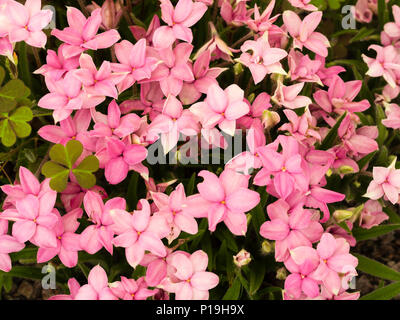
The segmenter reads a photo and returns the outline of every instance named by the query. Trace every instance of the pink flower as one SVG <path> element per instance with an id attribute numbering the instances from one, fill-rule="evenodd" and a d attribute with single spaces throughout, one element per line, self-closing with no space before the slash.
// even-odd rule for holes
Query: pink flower
<path id="1" fill-rule="evenodd" d="M 57 53 L 52 50 L 47 50 L 47 55 L 46 60 L 47 64 L 45 64 L 34 72 L 34 74 L 41 74 L 47 77 L 49 77 L 54 81 L 60 80 L 67 71 L 74 70 L 79 66 L 79 60 L 78 56 L 73 57 L 69 58 L 65 58 L 63 54 L 63 48 L 66 46 L 63 43 L 58 49 Z"/>
<path id="2" fill-rule="evenodd" d="M 314 11 L 318 10 L 318 8 L 311 4 L 310 5 L 311 0 L 289 0 L 290 4 L 294 7 L 308 11 Z"/>
<path id="3" fill-rule="evenodd" d="M 164 216 L 170 228 L 170 233 L 167 237 L 169 244 L 180 235 L 181 231 L 191 234 L 197 234 L 198 230 L 198 226 L 195 218 L 191 215 L 185 212 L 186 202 L 187 202 L 184 187 L 182 184 L 179 184 L 173 192 L 168 196 L 163 193 L 150 193 L 158 209 L 155 215 L 159 215 Z"/>
<path id="4" fill-rule="evenodd" d="M 321 78 L 317 75 L 323 65 L 321 60 L 316 59 L 312 61 L 308 55 L 304 55 L 300 52 L 292 48 L 289 54 L 288 58 L 290 73 L 291 80 L 294 81 L 296 80 L 304 82 L 315 82 L 322 85 Z"/>
<path id="5" fill-rule="evenodd" d="M 77 219 L 81 218 L 83 213 L 82 209 L 78 208 L 59 218 L 57 223 L 54 228 L 57 239 L 57 248 L 39 248 L 37 255 L 37 262 L 42 263 L 50 260 L 58 255 L 62 263 L 69 268 L 76 266 L 78 259 L 78 251 L 81 250 L 80 243 L 80 237 L 75 232 L 79 226 Z"/>
<path id="6" fill-rule="evenodd" d="M 320 292 L 318 282 L 317 280 L 313 279 L 312 274 L 317 268 L 319 266 L 320 260 L 319 256 L 316 250 L 307 246 L 299 246 L 290 251 L 291 258 L 285 261 L 285 267 L 292 273 L 286 278 L 284 286 L 285 290 L 285 295 L 289 295 L 292 299 L 299 299 L 303 292 L 308 298 L 314 298 L 318 296 Z"/>
<path id="7" fill-rule="evenodd" d="M 17 252 L 23 249 L 25 245 L 16 240 L 14 237 L 7 235 L 8 229 L 8 221 L 0 219 L 0 270 L 5 272 L 9 272 L 12 268 L 12 263 L 11 259 L 8 254 L 12 252 Z M 1 213 L 0 216 L 1 218 Z"/>
<path id="8" fill-rule="evenodd" d="M 400 169 L 395 169 L 396 159 L 394 159 L 391 164 L 387 168 L 383 167 L 373 167 L 373 179 L 370 183 L 367 190 L 366 194 L 363 196 L 373 200 L 377 200 L 384 196 L 388 200 L 393 204 L 397 203 L 399 199 L 400 187 Z"/>
<path id="9" fill-rule="evenodd" d="M 161 143 L 163 147 L 164 154 L 166 154 L 175 147 L 179 139 L 180 133 L 186 136 L 195 136 L 200 130 L 196 117 L 188 110 L 183 110 L 182 104 L 178 99 L 171 95 L 170 94 L 165 102 L 162 114 L 159 115 L 152 121 L 147 130 L 147 139 L 154 141 L 158 139 L 158 135 L 161 134 Z"/>
<path id="10" fill-rule="evenodd" d="M 322 12 L 320 11 L 315 12 L 311 13 L 305 17 L 303 21 L 302 21 L 297 14 L 292 11 L 288 10 L 283 12 L 283 20 L 286 27 L 289 33 L 293 38 L 294 42 L 293 44 L 294 48 L 298 48 L 302 51 L 303 46 L 321 56 L 325 58 L 328 54 L 327 48 L 330 47 L 329 41 L 323 34 L 314 31 L 319 24 L 322 18 Z"/>
<path id="11" fill-rule="evenodd" d="M 387 214 L 383 212 L 381 204 L 377 201 L 373 200 L 368 200 L 364 205 L 363 209 L 360 214 L 359 223 L 359 225 L 363 228 L 369 229 L 380 224 L 384 221 L 388 220 L 389 218 Z"/>
<path id="12" fill-rule="evenodd" d="M 362 55 L 363 60 L 367 64 L 369 68 L 366 74 L 372 77 L 383 77 L 393 89 L 396 85 L 396 78 L 395 71 L 400 71 L 400 60 L 399 56 L 398 51 L 395 47 L 391 45 L 383 47 L 376 45 L 372 45 L 368 48 L 374 50 L 378 53 L 375 59 L 367 57 L 366 55 Z"/>
<path id="13" fill-rule="evenodd" d="M 9 40 L 8 36 L 4 36 L 6 37 L 0 37 L 0 55 L 5 56 L 11 61 L 15 64 L 14 57 L 13 52 L 14 54 L 14 47 L 12 43 Z"/>
<path id="14" fill-rule="evenodd" d="M 119 62 L 111 64 L 111 68 L 114 72 L 125 73 L 126 77 L 118 85 L 119 92 L 122 92 L 129 88 L 137 81 L 150 78 L 152 72 L 156 67 L 158 62 L 156 58 L 152 57 L 147 57 L 146 52 L 146 39 L 140 39 L 135 45 L 125 40 L 115 45 L 115 53 Z"/>
<path id="15" fill-rule="evenodd" d="M 40 48 L 45 46 L 47 39 L 46 34 L 42 31 L 50 22 L 53 14 L 51 10 L 41 10 L 41 0 L 26 0 L 25 6 L 15 1 L 8 2 L 7 9 L 11 26 L 9 34 L 9 39 L 12 43 L 24 41 L 31 46 Z"/>
<path id="16" fill-rule="evenodd" d="M 110 30 L 97 35 L 98 30 L 102 22 L 101 9 L 97 9 L 92 12 L 90 17 L 86 18 L 78 9 L 71 7 L 67 7 L 67 16 L 69 27 L 67 27 L 63 30 L 54 29 L 51 34 L 68 45 L 63 50 L 63 54 L 65 58 L 68 58 L 79 55 L 87 49 L 95 50 L 108 48 L 115 44 L 120 38 L 119 33 L 115 30 Z"/>
<path id="17" fill-rule="evenodd" d="M 246 41 L 241 47 L 241 51 L 243 52 L 238 60 L 240 62 L 249 68 L 253 77 L 254 83 L 257 84 L 263 80 L 267 74 L 276 73 L 286 75 L 286 73 L 279 61 L 286 57 L 287 53 L 285 50 L 277 48 L 271 48 L 268 42 L 267 37 L 268 33 L 264 33 L 264 36 L 259 38 L 255 41 L 251 40 Z M 251 50 L 251 54 L 247 52 Z"/>
<path id="18" fill-rule="evenodd" d="M 195 80 L 189 58 L 193 48 L 192 44 L 184 43 L 179 43 L 174 49 L 168 48 L 160 50 L 159 55 L 163 63 L 159 64 L 156 70 L 152 74 L 150 81 L 159 81 L 161 89 L 165 96 L 171 95 L 175 96 L 179 95 L 182 90 L 184 82 L 192 82 Z"/>
<path id="19" fill-rule="evenodd" d="M 352 270 L 354 270 L 358 263 L 357 259 L 349 253 L 350 246 L 346 240 L 342 238 L 335 239 L 330 233 L 324 233 L 317 247 L 317 251 L 320 258 L 320 263 L 313 275 L 314 278 L 321 281 L 326 288 L 328 290 L 335 295 L 337 295 L 342 287 L 342 281 L 338 273 L 344 274 Z"/>
<path id="20" fill-rule="evenodd" d="M 114 222 L 114 226 L 113 229 L 118 236 L 111 241 L 116 247 L 125 247 L 126 258 L 129 264 L 134 268 L 142 261 L 146 250 L 147 250 L 156 255 L 162 257 L 166 255 L 166 250 L 164 245 L 161 240 L 169 231 L 165 218 L 160 216 L 151 216 L 150 206 L 147 200 L 139 200 L 142 207 L 142 210 L 135 210 L 133 214 L 131 214 L 123 210 L 115 210 L 111 211 L 111 217 Z"/>
<path id="21" fill-rule="evenodd" d="M 41 108 L 54 110 L 53 117 L 56 123 L 66 119 L 71 115 L 73 111 L 81 109 L 84 105 L 84 94 L 81 89 L 82 85 L 81 81 L 76 78 L 73 73 L 75 71 L 71 71 L 66 74 L 64 78 L 54 82 L 51 78 L 46 78 L 46 83 L 50 92 L 41 98 L 38 103 Z"/>
<path id="22" fill-rule="evenodd" d="M 193 74 L 195 79 L 192 83 L 184 82 L 182 90 L 179 95 L 180 99 L 185 105 L 189 105 L 194 103 L 200 98 L 202 94 L 206 94 L 210 86 L 214 84 L 218 84 L 216 78 L 227 69 L 215 67 L 210 69 L 209 65 L 211 60 L 211 53 L 208 49 L 198 56 L 196 60 L 193 65 Z"/>
<path id="23" fill-rule="evenodd" d="M 176 39 L 191 43 L 193 39 L 193 35 L 190 28 L 201 19 L 201 18 L 207 10 L 207 6 L 203 3 L 198 2 L 194 2 L 191 0 L 179 0 L 177 4 L 174 8 L 170 0 L 161 0 L 162 20 L 169 25 L 167 26 L 162 26 L 155 30 L 153 37 L 153 43 L 156 48 L 167 48 L 171 46 Z"/>
<path id="24" fill-rule="evenodd" d="M 370 107 L 370 103 L 367 99 L 357 102 L 353 101 L 356 97 L 360 91 L 362 86 L 362 81 L 358 80 L 351 81 L 345 82 L 338 76 L 334 76 L 330 83 L 328 91 L 320 90 L 316 91 L 313 96 L 316 102 L 322 109 L 328 113 L 335 112 L 342 115 L 344 109 L 345 110 L 351 112 L 360 112 L 364 111 Z"/>
<path id="25" fill-rule="evenodd" d="M 67 184 L 66 190 L 65 188 L 60 197 L 64 207 L 66 211 L 71 211 L 77 208 L 81 207 L 85 195 L 87 190 L 82 188 L 77 182 L 72 182 L 72 181 Z M 106 192 L 103 188 L 98 186 L 93 186 L 90 190 L 100 194 L 103 200 L 107 198 L 108 196 Z"/>
<path id="26" fill-rule="evenodd" d="M 385 106 L 385 110 L 386 116 L 387 118 L 382 120 L 382 124 L 387 127 L 389 128 L 398 129 L 400 128 L 400 108 L 397 104 L 392 103 L 390 104 L 386 104 Z"/>
<path id="27" fill-rule="evenodd" d="M 93 61 L 92 57 L 87 54 L 82 54 L 79 59 L 80 66 L 80 70 L 73 71 L 73 75 L 83 84 L 84 90 L 87 94 L 99 97 L 103 97 L 103 101 L 105 98 L 105 96 L 110 97 L 117 99 L 119 95 L 115 86 L 122 81 L 127 76 L 127 72 L 112 73 L 111 65 L 109 61 L 104 61 L 98 71 Z"/>
<path id="28" fill-rule="evenodd" d="M 197 103 L 191 106 L 190 111 L 200 118 L 204 129 L 211 129 L 218 125 L 221 130 L 229 135 L 233 136 L 236 128 L 236 120 L 245 115 L 250 111 L 249 107 L 244 101 L 244 91 L 234 84 L 224 90 L 219 87 L 219 85 L 213 85 L 209 87 L 206 100 L 203 102 Z"/>
<path id="29" fill-rule="evenodd" d="M 144 277 L 142 277 L 137 280 L 131 279 L 121 276 L 121 281 L 114 282 L 109 285 L 112 293 L 119 298 L 123 300 L 145 300 L 150 297 L 154 295 L 159 290 L 149 290 Z"/>
<path id="30" fill-rule="evenodd" d="M 208 256 L 204 251 L 198 250 L 188 257 L 185 253 L 177 252 L 169 257 L 169 265 L 176 270 L 173 275 L 175 277 L 169 287 L 175 294 L 175 300 L 207 300 L 209 296 L 209 290 L 217 286 L 219 282 L 219 279 L 217 275 L 213 273 L 205 271 L 208 264 Z"/>
<path id="31" fill-rule="evenodd" d="M 154 15 L 147 30 L 140 26 L 135 25 L 131 26 L 129 26 L 130 31 L 131 31 L 134 38 L 138 41 L 143 38 L 146 39 L 147 44 L 151 44 L 152 42 L 154 31 L 160 27 L 160 21 L 158 16 Z"/>
<path id="32" fill-rule="evenodd" d="M 201 205 L 193 207 L 188 213 L 192 211 L 193 216 L 198 217 L 207 217 L 210 231 L 215 231 L 217 224 L 223 221 L 231 232 L 236 235 L 245 235 L 247 230 L 247 221 L 245 213 L 254 208 L 260 202 L 260 197 L 257 192 L 248 189 L 249 176 L 246 176 L 227 168 L 221 174 L 218 178 L 214 173 L 204 170 L 200 171 L 199 176 L 204 178 L 203 182 L 197 185 L 200 195 L 198 201 Z M 189 201 L 188 206 L 195 205 Z"/>
<path id="33" fill-rule="evenodd" d="M 295 109 L 303 107 L 306 107 L 313 102 L 309 97 L 299 95 L 304 86 L 304 81 L 293 85 L 287 86 L 283 85 L 282 81 L 278 81 L 278 85 L 275 91 L 274 95 L 271 99 L 276 103 L 290 109 Z"/>
<path id="34" fill-rule="evenodd" d="M 118 300 L 118 298 L 114 295 L 109 287 L 107 275 L 103 268 L 99 264 L 91 270 L 88 276 L 88 283 L 80 287 L 73 300 Z"/>
<path id="35" fill-rule="evenodd" d="M 75 278 L 70 278 L 68 281 L 68 287 L 70 291 L 70 293 L 69 295 L 63 294 L 53 296 L 48 299 L 49 300 L 74 300 L 77 293 L 79 292 L 80 286 L 78 282 Z"/>
<path id="36" fill-rule="evenodd" d="M 81 142 L 85 149 L 89 150 L 93 150 L 95 144 L 93 140 L 89 135 L 88 128 L 91 122 L 91 115 L 88 109 L 77 110 L 73 118 L 68 116 L 65 120 L 60 121 L 60 125 L 47 125 L 40 128 L 38 132 L 39 136 L 46 140 L 57 144 L 61 144 L 65 145 L 69 141 L 75 139 Z"/>
<path id="37" fill-rule="evenodd" d="M 98 193 L 91 191 L 87 191 L 83 201 L 85 210 L 89 218 L 94 224 L 88 226 L 80 235 L 80 242 L 81 248 L 91 254 L 98 252 L 103 246 L 109 253 L 113 254 L 113 249 L 112 240 L 114 235 L 113 228 L 113 221 L 110 214 L 112 210 L 121 209 L 119 210 L 124 210 L 126 206 L 125 199 L 118 197 L 108 200 L 104 205 L 102 198 Z"/>
<path id="38" fill-rule="evenodd" d="M 393 15 L 395 22 L 389 22 L 384 25 L 384 31 L 392 38 L 399 38 L 400 36 L 400 7 L 396 5 L 393 5 L 392 8 Z"/>
<path id="39" fill-rule="evenodd" d="M 300 246 L 304 246 L 311 247 L 311 244 L 319 240 L 323 232 L 323 228 L 318 222 L 319 217 L 315 217 L 310 210 L 303 209 L 302 203 L 291 209 L 289 205 L 284 200 L 280 199 L 275 202 L 267 206 L 267 211 L 271 221 L 264 222 L 260 229 L 260 234 L 265 238 L 271 240 L 275 240 L 275 259 L 278 261 L 285 261 L 290 257 L 289 252 L 290 250 Z"/>
<path id="40" fill-rule="evenodd" d="M 55 191 L 51 190 L 41 194 L 40 196 L 35 196 L 31 194 L 26 195 L 25 197 L 16 201 L 16 209 L 7 209 L 2 213 L 0 214 L 0 218 L 15 222 L 14 223 L 12 229 L 12 234 L 18 242 L 23 243 L 29 241 L 40 247 L 51 248 L 55 248 L 57 245 L 57 240 L 54 228 L 60 218 L 53 211 L 57 195 Z"/>
<path id="41" fill-rule="evenodd" d="M 93 0 L 92 4 L 87 6 L 87 9 L 91 12 L 101 7 L 102 23 L 100 26 L 101 29 L 108 30 L 118 27 L 119 22 L 125 8 L 121 8 L 121 4 L 119 1 L 111 0 L 105 0 L 102 6 L 97 5 Z"/>

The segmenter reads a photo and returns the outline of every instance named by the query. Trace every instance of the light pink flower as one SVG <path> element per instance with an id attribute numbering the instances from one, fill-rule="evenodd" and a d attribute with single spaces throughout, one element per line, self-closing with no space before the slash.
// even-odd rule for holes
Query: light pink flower
<path id="1" fill-rule="evenodd" d="M 175 294 L 175 300 L 207 300 L 209 296 L 209 290 L 217 286 L 219 282 L 218 276 L 214 273 L 205 271 L 208 265 L 208 256 L 203 250 L 199 250 L 190 255 L 179 252 L 174 253 L 168 257 L 168 263 L 174 270 L 172 283 L 167 288 L 168 291 L 172 290 Z"/>
<path id="2" fill-rule="evenodd" d="M 373 200 L 377 200 L 384 196 L 393 204 L 397 203 L 399 199 L 400 187 L 400 169 L 395 169 L 396 159 L 394 159 L 391 164 L 387 168 L 383 167 L 373 167 L 373 179 L 370 183 L 367 190 L 366 194 L 363 196 Z"/>
<path id="3" fill-rule="evenodd" d="M 118 300 L 118 298 L 114 295 L 109 287 L 107 275 L 103 268 L 99 265 L 97 265 L 89 272 L 88 279 L 88 283 L 80 287 L 73 300 Z"/>
<path id="4" fill-rule="evenodd" d="M 145 300 L 150 297 L 155 295 L 159 290 L 151 290 L 149 289 L 144 277 L 140 277 L 140 278 L 136 280 L 127 278 L 121 275 L 121 281 L 117 281 L 109 284 L 112 293 L 119 298 L 123 300 Z"/>
<path id="5" fill-rule="evenodd" d="M 290 250 L 300 246 L 304 246 L 311 247 L 312 243 L 318 241 L 323 233 L 323 229 L 321 225 L 318 221 L 319 217 L 315 217 L 311 211 L 303 208 L 302 203 L 293 208 L 291 208 L 284 200 L 280 199 L 275 202 L 267 206 L 267 211 L 271 221 L 264 222 L 260 229 L 260 234 L 265 238 L 271 240 L 275 240 L 275 259 L 278 261 L 286 261 L 290 256 L 289 252 Z"/>
<path id="6" fill-rule="evenodd" d="M 322 85 L 321 78 L 317 75 L 323 65 L 322 61 L 317 59 L 313 60 L 312 61 L 308 55 L 304 55 L 300 52 L 292 48 L 288 56 L 289 67 L 291 80 L 293 81 L 297 80 L 303 82 L 315 82 Z"/>
<path id="7" fill-rule="evenodd" d="M 363 228 L 369 229 L 380 224 L 384 221 L 388 220 L 389 216 L 385 213 L 383 212 L 381 204 L 377 201 L 373 200 L 368 200 L 364 205 L 363 209 L 360 214 L 359 223 L 359 225 Z"/>
<path id="8" fill-rule="evenodd" d="M 131 214 L 123 210 L 115 210 L 111 211 L 111 217 L 114 222 L 113 229 L 118 236 L 113 239 L 112 243 L 118 247 L 124 247 L 127 261 L 134 269 L 142 260 L 146 250 L 158 256 L 164 257 L 166 254 L 166 250 L 164 245 L 160 239 L 164 237 L 168 234 L 169 230 L 167 223 L 164 217 L 160 216 L 151 216 L 150 206 L 147 200 L 142 200 L 139 201 L 143 209 L 139 210 L 136 210 Z"/>
<path id="9" fill-rule="evenodd" d="M 264 33 L 264 36 L 259 38 L 255 41 L 251 40 L 246 41 L 241 47 L 241 51 L 243 52 L 238 60 L 240 62 L 249 68 L 253 77 L 254 83 L 257 84 L 263 80 L 267 74 L 274 73 L 286 75 L 286 73 L 279 61 L 283 59 L 287 56 L 287 52 L 285 50 L 277 48 L 271 48 L 269 44 L 266 36 L 269 33 Z M 248 53 L 249 50 L 252 53 Z"/>
<path id="10" fill-rule="evenodd" d="M 49 298 L 48 300 L 74 300 L 76 295 L 78 292 L 80 288 L 80 286 L 78 282 L 75 278 L 70 278 L 68 281 L 68 287 L 70 291 L 70 293 L 69 295 L 65 294 L 56 295 Z"/>
<path id="11" fill-rule="evenodd" d="M 384 25 L 384 30 L 388 36 L 389 36 L 392 38 L 399 38 L 400 36 L 400 7 L 396 5 L 393 5 L 392 8 L 393 16 L 395 21 L 393 22 L 389 22 Z"/>
<path id="12" fill-rule="evenodd" d="M 310 5 L 311 0 L 289 0 L 290 4 L 294 7 L 304 10 L 309 11 L 314 11 L 318 10 L 318 8 L 311 4 Z"/>
<path id="13" fill-rule="evenodd" d="M 80 243 L 80 237 L 75 232 L 79 226 L 77 219 L 81 218 L 83 213 L 82 209 L 78 208 L 58 218 L 57 223 L 54 228 L 57 239 L 57 248 L 44 248 L 42 247 L 38 249 L 37 258 L 37 262 L 40 263 L 46 262 L 58 255 L 62 263 L 69 268 L 76 266 L 78 259 L 78 251 L 81 250 Z"/>
<path id="14" fill-rule="evenodd" d="M 289 33 L 293 37 L 294 43 L 293 42 L 294 48 L 298 48 L 302 51 L 303 46 L 321 56 L 326 57 L 328 54 L 328 47 L 330 47 L 329 40 L 321 33 L 314 31 L 319 24 L 322 18 L 322 12 L 320 11 L 315 12 L 311 13 L 305 17 L 303 21 L 302 21 L 297 14 L 292 11 L 288 10 L 283 12 L 283 20 L 286 27 Z"/>
<path id="15" fill-rule="evenodd" d="M 50 22 L 53 14 L 51 10 L 41 10 L 41 0 L 27 0 L 24 5 L 21 4 L 15 1 L 9 1 L 7 5 L 7 11 L 11 25 L 9 36 L 10 42 L 15 43 L 15 42 L 24 41 L 31 46 L 40 48 L 45 46 L 47 39 L 46 34 L 42 31 Z"/>
<path id="16" fill-rule="evenodd" d="M 8 230 L 8 221 L 0 219 L 0 270 L 5 272 L 9 272 L 12 268 L 12 263 L 11 259 L 8 254 L 12 252 L 17 252 L 23 249 L 26 246 L 15 239 L 15 238 L 7 234 Z M 1 219 L 1 213 L 0 216 Z"/>
<path id="17" fill-rule="evenodd" d="M 80 242 L 81 248 L 91 254 L 98 252 L 103 246 L 109 253 L 113 254 L 113 247 L 112 240 L 114 235 L 113 228 L 113 221 L 110 214 L 112 211 L 117 209 L 124 210 L 126 207 L 126 203 L 125 199 L 118 197 L 110 199 L 104 205 L 102 198 L 98 193 L 88 190 L 83 200 L 85 211 L 89 218 L 94 223 L 88 226 L 80 235 Z"/>
<path id="18" fill-rule="evenodd" d="M 397 104 L 392 103 L 390 104 L 386 104 L 385 106 L 385 110 L 386 116 L 387 118 L 382 120 L 382 124 L 387 127 L 389 128 L 398 129 L 400 128 L 400 108 Z"/>
<path id="19" fill-rule="evenodd" d="M 304 86 L 304 81 L 293 85 L 287 86 L 283 85 L 282 81 L 279 81 L 273 97 L 270 99 L 276 103 L 290 109 L 295 109 L 303 107 L 306 107 L 313 102 L 309 97 L 299 95 Z"/>
<path id="20" fill-rule="evenodd" d="M 250 111 L 249 105 L 244 102 L 244 91 L 234 84 L 228 87 L 224 90 L 219 87 L 219 85 L 213 85 L 209 87 L 206 100 L 195 104 L 191 106 L 190 111 L 200 118 L 204 129 L 211 129 L 218 125 L 221 130 L 229 135 L 233 136 L 236 128 L 236 120 L 245 115 Z"/>
<path id="21" fill-rule="evenodd" d="M 207 10 L 207 6 L 203 3 L 198 2 L 194 2 L 191 0 L 179 0 L 177 4 L 174 8 L 170 0 L 161 0 L 161 10 L 162 14 L 161 17 L 164 22 L 168 24 L 168 26 L 162 26 L 155 30 L 153 37 L 153 43 L 156 48 L 167 48 L 171 46 L 176 39 L 191 43 L 193 39 L 193 35 L 190 27 L 191 27 L 198 22 Z"/>
<path id="22" fill-rule="evenodd" d="M 97 35 L 98 30 L 102 22 L 101 9 L 97 9 L 92 12 L 90 17 L 86 18 L 79 10 L 73 7 L 67 7 L 67 17 L 69 26 L 62 30 L 54 29 L 51 34 L 68 45 L 63 48 L 63 54 L 65 58 L 68 58 L 79 55 L 87 49 L 95 50 L 108 48 L 115 44 L 120 38 L 119 33 L 115 30 L 110 30 Z"/>

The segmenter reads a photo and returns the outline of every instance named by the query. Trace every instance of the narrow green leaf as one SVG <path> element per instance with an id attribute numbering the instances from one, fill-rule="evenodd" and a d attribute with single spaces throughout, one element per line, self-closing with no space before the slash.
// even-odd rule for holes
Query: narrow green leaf
<path id="1" fill-rule="evenodd" d="M 346 111 L 337 121 L 336 123 L 330 130 L 322 142 L 319 148 L 317 149 L 323 150 L 327 150 L 332 147 L 336 138 L 338 133 L 338 129 L 344 118 L 346 117 L 347 113 Z"/>
<path id="2" fill-rule="evenodd" d="M 395 209 L 390 208 L 392 207 L 386 206 L 383 210 L 389 217 L 389 221 L 394 224 L 400 224 L 400 217 L 398 213 L 396 213 Z"/>
<path id="3" fill-rule="evenodd" d="M 386 286 L 378 289 L 360 298 L 360 300 L 389 300 L 396 296 L 400 294 L 400 282 L 396 282 Z"/>
<path id="4" fill-rule="evenodd" d="M 353 235 L 356 239 L 358 241 L 366 240 L 370 239 L 375 238 L 393 231 L 396 230 L 400 229 L 400 224 L 389 224 L 387 225 L 383 225 L 374 227 L 370 229 L 366 229 L 358 228 L 353 230 Z"/>
<path id="5" fill-rule="evenodd" d="M 0 66 L 0 86 L 1 86 L 4 80 L 5 76 L 5 72 L 4 68 Z"/>
<path id="6" fill-rule="evenodd" d="M 378 277 L 382 279 L 398 281 L 400 281 L 400 273 L 389 267 L 379 262 L 359 254 L 353 254 L 355 253 L 352 254 L 358 258 L 358 264 L 357 269 L 365 273 Z"/>
<path id="7" fill-rule="evenodd" d="M 191 177 L 188 183 L 186 190 L 186 195 L 188 196 L 193 195 L 194 191 L 196 175 L 196 173 L 194 172 Z"/>
<path id="8" fill-rule="evenodd" d="M 266 270 L 264 262 L 261 260 L 257 260 L 259 261 L 254 261 L 253 265 L 248 265 L 251 267 L 250 270 L 250 294 L 252 295 L 256 294 L 259 289 L 261 286 L 265 276 Z"/>
<path id="9" fill-rule="evenodd" d="M 232 285 L 227 291 L 223 297 L 222 300 L 238 300 L 240 296 L 241 292 L 241 283 L 239 278 L 237 277 L 236 277 Z"/>
<path id="10" fill-rule="evenodd" d="M 367 155 L 360 159 L 357 163 L 360 170 L 362 170 L 364 166 L 368 164 L 376 154 L 378 152 L 376 151 L 373 152 Z"/>

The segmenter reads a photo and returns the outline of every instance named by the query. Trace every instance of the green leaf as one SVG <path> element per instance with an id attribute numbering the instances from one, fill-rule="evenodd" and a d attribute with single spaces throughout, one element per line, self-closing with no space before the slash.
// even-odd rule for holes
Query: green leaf
<path id="1" fill-rule="evenodd" d="M 390 207 L 388 206 L 386 206 L 383 210 L 389 217 L 389 221 L 394 224 L 399 224 L 400 222 L 400 217 L 396 211 Z"/>
<path id="2" fill-rule="evenodd" d="M 9 123 L 12 127 L 16 135 L 20 138 L 24 138 L 30 135 L 31 133 L 32 128 L 31 127 L 28 123 L 20 121 L 9 121 Z"/>
<path id="3" fill-rule="evenodd" d="M 386 5 L 385 0 L 378 0 L 378 13 L 379 29 L 382 30 L 385 23 L 385 17 Z"/>
<path id="4" fill-rule="evenodd" d="M 374 227 L 370 229 L 366 229 L 358 228 L 353 230 L 353 235 L 356 239 L 358 241 L 366 240 L 378 237 L 382 235 L 386 234 L 395 230 L 400 229 L 400 224 L 386 224 L 388 225 L 383 225 Z"/>
<path id="5" fill-rule="evenodd" d="M 265 275 L 266 271 L 265 264 L 262 260 L 259 260 L 255 261 L 251 269 L 250 274 L 250 294 L 253 295 L 257 293 L 263 282 Z"/>
<path id="6" fill-rule="evenodd" d="M 222 300 L 238 300 L 240 296 L 241 292 L 241 287 L 242 287 L 240 279 L 237 277 L 236 277 L 232 285 L 227 291 L 223 297 Z"/>
<path id="7" fill-rule="evenodd" d="M 50 150 L 49 155 L 51 160 L 64 166 L 68 168 L 70 168 L 73 166 L 69 164 L 68 157 L 66 149 L 62 144 L 55 144 Z"/>
<path id="8" fill-rule="evenodd" d="M 80 141 L 75 140 L 71 140 L 67 142 L 66 147 L 67 154 L 70 165 L 69 169 L 70 167 L 71 169 L 73 165 L 77 160 L 82 153 L 83 151 L 83 146 Z"/>
<path id="9" fill-rule="evenodd" d="M 396 296 L 400 294 L 400 282 L 396 282 L 386 286 L 378 289 L 360 298 L 360 300 L 389 300 Z"/>
<path id="10" fill-rule="evenodd" d="M 33 114 L 30 108 L 26 107 L 20 107 L 12 113 L 8 118 L 14 121 L 19 121 L 28 122 L 32 120 L 33 118 Z"/>
<path id="11" fill-rule="evenodd" d="M 16 140 L 16 136 L 12 128 L 9 123 L 9 120 L 7 119 L 3 119 L 5 120 L 2 120 L 0 125 L 1 139 L 3 145 L 7 147 L 9 147 L 15 144 Z"/>
<path id="12" fill-rule="evenodd" d="M 64 171 L 52 177 L 52 178 L 50 181 L 50 187 L 54 190 L 58 192 L 60 192 L 64 191 L 67 185 L 69 172 L 68 171 Z"/>
<path id="13" fill-rule="evenodd" d="M 93 172 L 97 171 L 99 168 L 99 161 L 97 157 L 93 155 L 89 155 L 83 160 L 81 162 L 74 170 L 84 171 Z"/>
<path id="14" fill-rule="evenodd" d="M 92 173 L 85 171 L 81 171 L 74 169 L 72 171 L 78 182 L 81 187 L 85 189 L 89 189 L 93 187 L 96 183 L 96 179 L 94 175 Z"/>
<path id="15" fill-rule="evenodd" d="M 376 32 L 376 29 L 369 29 L 366 27 L 362 27 L 354 37 L 350 39 L 349 43 L 352 43 L 363 40 L 364 39 L 370 35 Z"/>
<path id="16" fill-rule="evenodd" d="M 194 191 L 196 175 L 196 173 L 194 172 L 191 177 L 188 183 L 186 190 L 186 195 L 188 196 L 193 195 Z"/>
<path id="17" fill-rule="evenodd" d="M 8 112 L 14 109 L 17 105 L 17 99 L 24 98 L 28 97 L 30 94 L 30 90 L 24 84 L 20 79 L 14 79 L 10 81 L 0 89 L 0 112 Z"/>
<path id="18" fill-rule="evenodd" d="M 42 274 L 41 269 L 33 267 L 34 266 L 13 266 L 13 267 L 10 272 L 5 273 L 7 272 L 0 271 L 0 275 L 13 276 L 11 277 L 23 278 L 27 279 L 40 280 L 43 278 L 44 274 Z"/>
<path id="19" fill-rule="evenodd" d="M 338 131 L 338 129 L 343 120 L 346 117 L 347 113 L 346 111 L 337 121 L 336 123 L 330 130 L 322 142 L 319 148 L 317 149 L 323 150 L 327 150 L 333 146 L 334 142 L 337 137 Z"/>
<path id="20" fill-rule="evenodd" d="M 400 272 L 398 272 L 391 268 L 379 262 L 359 254 L 353 254 L 355 253 L 352 254 L 358 258 L 358 264 L 357 269 L 365 273 L 378 277 L 382 279 L 398 281 L 400 281 Z"/>
<path id="21" fill-rule="evenodd" d="M 360 170 L 362 170 L 362 168 L 370 162 L 375 155 L 376 155 L 377 151 L 375 151 L 367 155 L 360 159 L 357 163 Z"/>
<path id="22" fill-rule="evenodd" d="M 4 80 L 5 76 L 5 72 L 4 68 L 0 66 L 0 86 L 1 86 Z"/>

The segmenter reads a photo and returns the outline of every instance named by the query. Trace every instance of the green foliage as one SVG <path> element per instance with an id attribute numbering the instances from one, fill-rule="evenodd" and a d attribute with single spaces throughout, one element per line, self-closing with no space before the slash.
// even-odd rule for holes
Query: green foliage
<path id="1" fill-rule="evenodd" d="M 7 113 L 11 111 L 16 108 L 18 104 L 29 96 L 31 92 L 29 88 L 25 86 L 22 80 L 16 79 L 12 79 L 0 88 L 0 113 Z M 4 69 L 0 67 L 0 84 L 1 86 L 5 75 Z"/>
<path id="2" fill-rule="evenodd" d="M 17 137 L 22 138 L 28 137 L 31 133 L 31 126 L 27 123 L 32 120 L 33 117 L 31 109 L 27 107 L 20 107 L 9 113 L 0 113 L 0 135 L 3 146 L 9 147 L 15 144 Z"/>
<path id="3" fill-rule="evenodd" d="M 88 189 L 94 186 L 96 182 L 96 177 L 92 174 L 97 171 L 99 167 L 99 161 L 94 155 L 90 155 L 85 158 L 76 166 L 74 165 L 83 152 L 83 146 L 78 140 L 71 140 L 64 146 L 61 144 L 57 144 L 52 147 L 49 154 L 51 160 L 45 163 L 42 168 L 42 174 L 48 178 L 51 178 L 50 183 L 50 187 L 58 192 L 62 192 L 66 188 L 69 175 L 71 172 L 75 177 L 82 188 Z"/>

